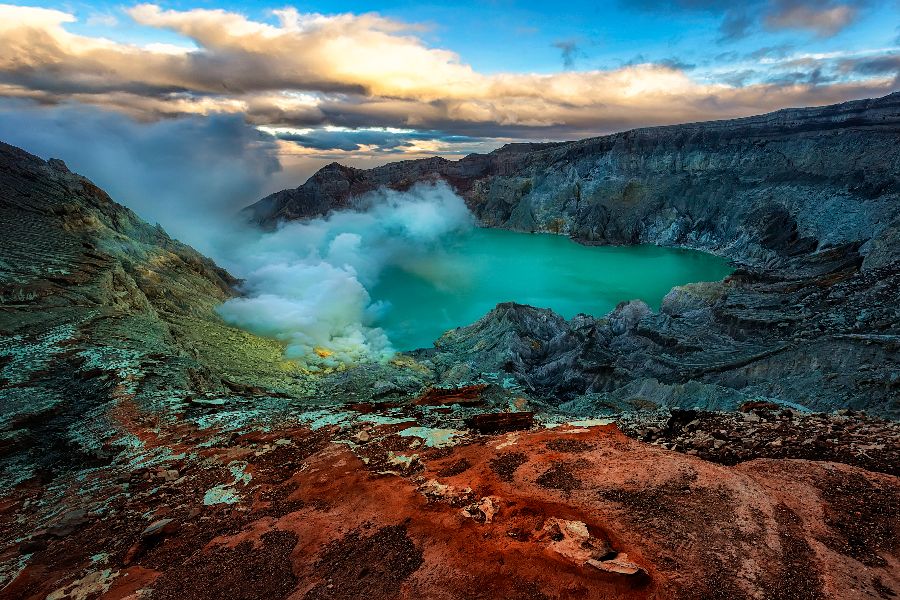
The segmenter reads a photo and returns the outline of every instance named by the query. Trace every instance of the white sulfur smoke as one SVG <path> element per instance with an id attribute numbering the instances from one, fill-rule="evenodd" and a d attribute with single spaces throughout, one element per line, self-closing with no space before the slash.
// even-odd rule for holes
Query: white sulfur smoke
<path id="1" fill-rule="evenodd" d="M 249 234 L 217 252 L 219 263 L 244 280 L 245 296 L 230 300 L 217 309 L 226 322 L 286 342 L 286 357 L 301 360 L 309 366 L 333 366 L 365 360 L 382 360 L 394 353 L 384 331 L 372 325 L 382 307 L 372 301 L 369 291 L 387 266 L 413 263 L 417 256 L 432 252 L 453 234 L 471 227 L 474 219 L 462 200 L 444 183 L 433 185 L 420 184 L 405 192 L 382 190 L 360 197 L 356 210 L 334 213 L 327 218 L 306 222 L 287 223 L 274 232 Z"/>
<path id="2" fill-rule="evenodd" d="M 471 226 L 471 217 L 462 200 L 445 185 L 418 186 L 405 193 L 382 191 L 359 198 L 356 211 L 346 211 L 312 222 L 287 224 L 271 234 L 243 227 L 235 213 L 250 200 L 265 195 L 281 168 L 274 139 L 257 131 L 239 115 L 173 119 L 147 123 L 138 123 L 122 115 L 76 104 L 48 108 L 30 102 L 0 99 L 0 138 L 46 158 L 59 156 L 144 218 L 161 223 L 170 234 L 202 251 L 245 282 L 246 297 L 231 300 L 221 307 L 220 314 L 231 323 L 287 343 L 287 356 L 311 365 L 334 365 L 390 356 L 392 349 L 383 331 L 372 325 L 383 307 L 373 304 L 369 292 L 386 266 L 397 265 L 431 279 L 443 277 L 459 280 L 434 250 L 455 231 Z"/>

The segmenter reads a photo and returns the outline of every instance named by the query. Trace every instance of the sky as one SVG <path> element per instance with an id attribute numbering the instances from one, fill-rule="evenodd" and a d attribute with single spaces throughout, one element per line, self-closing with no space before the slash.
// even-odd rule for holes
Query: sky
<path id="1" fill-rule="evenodd" d="M 792 106 L 820 105 L 887 94 L 900 88 L 900 0 L 661 0 L 536 2 L 492 0 L 362 2 L 306 1 L 291 4 L 195 0 L 143 4 L 103 0 L 0 4 L 0 138 L 37 153 L 59 155 L 98 180 L 115 182 L 116 156 L 127 156 L 132 165 L 157 161 L 166 147 L 177 159 L 173 164 L 248 177 L 230 204 L 250 203 L 252 195 L 300 185 L 314 170 L 334 160 L 359 167 L 433 155 L 452 157 L 491 150 L 509 142 L 577 139 L 636 127 L 751 115 Z M 216 145 L 229 146 L 225 160 L 217 156 Z"/>

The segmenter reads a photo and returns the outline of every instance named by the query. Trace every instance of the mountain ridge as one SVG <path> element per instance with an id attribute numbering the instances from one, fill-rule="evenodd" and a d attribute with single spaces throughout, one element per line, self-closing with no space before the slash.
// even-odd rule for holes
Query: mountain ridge
<path id="1" fill-rule="evenodd" d="M 298 188 L 281 190 L 246 208 L 243 215 L 265 227 L 273 227 L 278 221 L 318 217 L 349 207 L 352 198 L 382 186 L 402 190 L 420 181 L 443 180 L 462 196 L 483 225 L 520 230 L 562 233 L 586 243 L 653 243 L 688 246 L 716 252 L 740 261 L 762 262 L 774 255 L 759 247 L 727 248 L 743 231 L 711 231 L 717 239 L 692 239 L 687 230 L 707 230 L 720 205 L 728 207 L 727 195 L 740 192 L 761 207 L 760 187 L 771 195 L 825 194 L 838 206 L 851 200 L 896 197 L 900 184 L 895 176 L 900 168 L 900 153 L 888 143 L 900 137 L 900 94 L 821 107 L 784 109 L 762 115 L 734 119 L 642 128 L 582 140 L 545 144 L 509 144 L 487 154 L 472 154 L 453 162 L 439 157 L 390 163 L 371 169 L 357 169 L 333 163 L 322 168 Z M 781 203 L 799 227 L 814 228 L 821 239 L 840 227 L 822 223 L 807 206 L 791 206 L 789 201 Z M 862 228 L 877 232 L 897 219 L 896 208 L 878 213 L 879 226 Z M 692 206 L 684 199 L 698 195 L 705 206 Z M 652 227 L 641 226 L 639 220 L 660 221 Z M 819 165 L 809 158 L 823 155 Z M 665 208 L 676 210 L 677 215 L 665 214 Z M 843 174 L 848 162 L 855 168 Z M 745 188 L 755 186 L 755 197 Z"/>

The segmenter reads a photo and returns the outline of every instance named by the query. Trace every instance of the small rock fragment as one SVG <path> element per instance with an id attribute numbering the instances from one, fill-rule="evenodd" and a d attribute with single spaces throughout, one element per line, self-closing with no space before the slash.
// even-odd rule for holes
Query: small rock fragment
<path id="1" fill-rule="evenodd" d="M 142 538 L 151 538 L 169 535 L 177 531 L 177 524 L 170 518 L 165 518 L 156 521 L 147 526 L 143 531 L 141 535 Z"/>
<path id="2" fill-rule="evenodd" d="M 625 575 L 635 575 L 642 572 L 642 569 L 636 564 L 630 561 L 626 553 L 621 553 L 611 559 L 605 560 L 588 559 L 586 563 L 600 570 L 607 572 Z"/>
<path id="3" fill-rule="evenodd" d="M 541 537 L 551 539 L 548 548 L 580 566 L 584 565 L 589 559 L 603 558 L 611 554 L 612 550 L 606 542 L 591 535 L 586 524 L 580 521 L 574 521 L 551 517 L 545 521 Z"/>
<path id="4" fill-rule="evenodd" d="M 482 498 L 477 502 L 469 505 L 462 509 L 463 515 L 479 522 L 487 523 L 491 523 L 494 517 L 499 511 L 500 505 L 499 498 L 492 496 L 487 496 Z"/>
<path id="5" fill-rule="evenodd" d="M 55 523 L 48 529 L 49 534 L 60 538 L 68 536 L 76 530 L 90 521 L 87 511 L 83 509 L 76 509 L 66 513 Z"/>

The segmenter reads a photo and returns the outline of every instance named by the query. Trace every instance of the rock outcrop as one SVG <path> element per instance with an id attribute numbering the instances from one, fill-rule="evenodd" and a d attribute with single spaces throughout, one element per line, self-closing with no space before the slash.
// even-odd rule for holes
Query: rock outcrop
<path id="1" fill-rule="evenodd" d="M 12 146 L 0 143 L 0 470 L 3 486 L 38 475 L 51 478 L 58 469 L 108 462 L 121 446 L 139 442 L 123 433 L 113 414 L 123 402 L 142 407 L 185 405 L 223 395 L 248 395 L 294 391 L 301 373 L 298 366 L 282 360 L 282 345 L 224 325 L 212 308 L 234 295 L 235 279 L 193 249 L 170 238 L 162 229 L 149 225 L 82 176 L 72 174 L 59 159 L 46 162 Z"/>
<path id="2" fill-rule="evenodd" d="M 885 97 L 817 108 L 787 109 L 756 117 L 641 129 L 573 142 L 550 144 L 509 144 L 487 155 L 472 154 L 456 162 L 437 158 L 392 163 L 365 171 L 332 163 L 299 187 L 276 193 L 245 209 L 248 217 L 267 227 L 280 221 L 314 217 L 351 206 L 353 197 L 382 186 L 403 190 L 417 182 L 440 179 L 452 185 L 484 225 L 526 231 L 546 231 L 565 234 L 583 242 L 614 244 L 650 243 L 687 246 L 715 251 L 743 263 L 772 266 L 792 256 L 847 244 L 863 246 L 862 255 L 878 248 L 876 263 L 884 263 L 898 226 L 900 183 L 900 92 Z"/>
<path id="3" fill-rule="evenodd" d="M 581 427 L 568 426 L 492 436 L 466 435 L 451 445 L 429 447 L 426 435 L 406 436 L 402 425 L 359 421 L 330 426 L 297 427 L 297 413 L 290 419 L 207 427 L 192 419 L 150 428 L 134 425 L 136 435 L 153 435 L 155 449 L 132 448 L 113 463 L 89 471 L 87 485 L 72 473 L 47 490 L 25 485 L 3 492 L 0 512 L 0 599 L 145 597 L 186 600 L 248 598 L 283 599 L 440 598 L 544 600 L 549 598 L 703 600 L 892 598 L 899 592 L 896 506 L 900 498 L 899 478 L 843 464 L 805 460 L 755 459 L 729 467 L 630 439 L 611 426 Z"/>
<path id="4" fill-rule="evenodd" d="M 629 303 L 604 318 L 578 317 L 569 324 L 557 316 L 523 307 L 501 306 L 474 325 L 447 334 L 432 350 L 419 353 L 449 385 L 482 381 L 511 383 L 539 400 L 577 410 L 651 408 L 662 405 L 728 409 L 755 398 L 798 404 L 818 411 L 847 407 L 900 417 L 900 92 L 885 97 L 818 108 L 788 109 L 757 117 L 636 130 L 582 141 L 553 144 L 511 144 L 487 155 L 471 155 L 455 162 L 438 158 L 394 163 L 366 171 L 330 164 L 297 189 L 281 191 L 248 208 L 246 215 L 265 227 L 283 220 L 311 218 L 353 205 L 353 197 L 381 186 L 403 190 L 417 182 L 441 179 L 452 185 L 484 226 L 564 234 L 586 244 L 648 243 L 708 250 L 733 260 L 739 269 L 723 282 L 688 285 L 671 291 L 657 315 Z"/>

